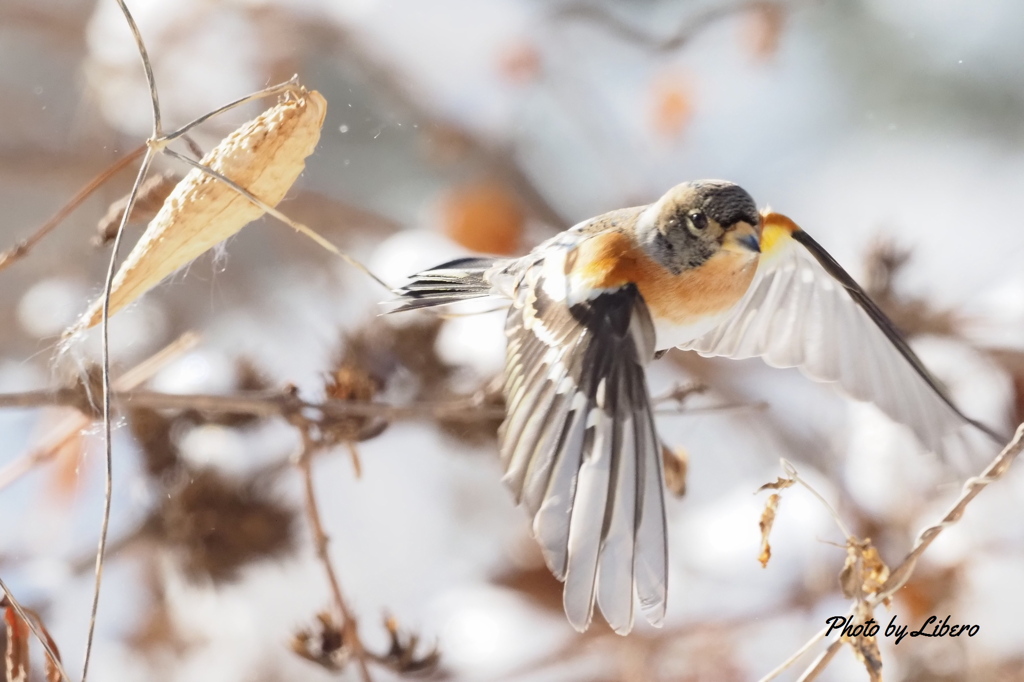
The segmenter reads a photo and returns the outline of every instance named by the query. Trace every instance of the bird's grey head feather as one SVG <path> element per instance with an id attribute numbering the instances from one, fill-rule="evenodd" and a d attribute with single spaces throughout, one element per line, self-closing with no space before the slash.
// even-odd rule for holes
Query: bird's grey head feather
<path id="1" fill-rule="evenodd" d="M 756 204 L 751 196 L 735 183 L 719 180 L 704 180 L 676 185 L 656 202 L 647 207 L 639 217 L 637 226 L 638 237 L 652 256 L 675 274 L 687 269 L 698 267 L 720 250 L 726 233 L 742 223 L 758 226 L 760 219 Z"/>

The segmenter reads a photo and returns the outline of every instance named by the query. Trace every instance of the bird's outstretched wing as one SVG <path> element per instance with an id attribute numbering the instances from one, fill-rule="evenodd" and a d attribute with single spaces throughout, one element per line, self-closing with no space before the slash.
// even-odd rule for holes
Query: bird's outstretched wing
<path id="1" fill-rule="evenodd" d="M 612 629 L 624 635 L 632 628 L 636 595 L 649 621 L 658 625 L 664 616 L 667 581 L 667 547 L 660 452 L 643 368 L 654 352 L 654 329 L 647 309 L 634 284 L 606 290 L 591 298 L 571 304 L 564 267 L 552 258 L 531 265 L 523 275 L 505 327 L 508 339 L 505 379 L 507 416 L 500 433 L 506 482 L 533 517 L 533 529 L 549 568 L 564 583 L 564 605 L 570 623 L 581 632 L 590 625 L 595 597 Z"/>
<path id="2" fill-rule="evenodd" d="M 755 280 L 728 320 L 683 347 L 707 356 L 725 356 L 736 359 L 759 356 L 774 367 L 798 367 L 813 380 L 836 383 L 855 399 L 873 402 L 892 419 L 908 426 L 926 447 L 948 459 L 963 454 L 962 428 L 969 423 L 999 441 L 999 435 L 960 412 L 893 325 L 864 291 L 818 243 L 785 216 L 766 212 L 762 237 L 762 254 Z"/>

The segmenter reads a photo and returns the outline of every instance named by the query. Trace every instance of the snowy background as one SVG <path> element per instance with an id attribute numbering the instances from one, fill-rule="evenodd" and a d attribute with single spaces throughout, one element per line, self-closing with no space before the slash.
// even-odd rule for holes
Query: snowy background
<path id="1" fill-rule="evenodd" d="M 728 178 L 799 223 L 877 295 L 966 412 L 1009 433 L 1024 408 L 1024 111 L 1024 6 L 1013 0 L 881 0 L 760 2 L 469 0 L 134 0 L 130 4 L 149 47 L 168 129 L 294 73 L 329 102 L 319 148 L 281 209 L 357 255 L 388 282 L 471 249 L 516 254 L 575 222 L 610 209 L 649 202 L 683 179 Z M 761 484 L 780 476 L 779 457 L 790 459 L 860 537 L 871 537 L 890 566 L 902 559 L 918 530 L 940 518 L 964 477 L 944 468 L 874 409 L 756 361 L 718 363 L 675 352 L 650 368 L 654 393 L 699 381 L 709 389 L 657 423 L 664 441 L 690 455 L 686 496 L 670 501 L 671 587 L 667 625 L 619 639 L 600 623 L 578 636 L 561 613 L 560 587 L 544 570 L 524 516 L 501 485 L 492 419 L 461 424 L 402 419 L 358 446 L 363 474 L 357 479 L 345 447 L 321 454 L 313 464 L 333 561 L 369 647 L 386 649 L 385 613 L 440 652 L 439 680 L 753 680 L 767 674 L 848 605 L 837 587 L 845 540 L 824 508 L 803 489 L 784 492 L 767 569 L 758 565 Z M 92 675 L 102 680 L 327 680 L 338 676 L 294 655 L 288 641 L 329 605 L 328 589 L 303 521 L 300 476 L 286 465 L 299 440 L 285 421 L 131 412 L 117 419 L 111 542 Z M 284 226 L 264 219 L 177 275 L 111 323 L 116 371 L 125 371 L 191 329 L 202 341 L 151 379 L 152 391 L 219 394 L 293 384 L 311 401 L 324 398 L 326 376 L 356 358 L 380 384 L 379 401 L 448 400 L 480 390 L 500 370 L 503 350 L 501 312 L 441 322 L 428 316 L 377 319 L 386 291 Z M 29 235 L 97 173 L 143 141 L 150 129 L 149 102 L 134 45 L 114 1 L 6 0 L 0 6 L 0 250 Z M 887 680 L 1024 680 L 1024 476 L 1019 469 L 981 495 L 928 553 L 883 620 L 918 623 L 931 614 L 981 626 L 972 639 L 881 641 Z M 0 575 L 24 603 L 38 609 L 76 678 L 84 644 L 102 499 L 102 454 L 92 425 L 53 461 L 7 481 L 4 476 L 72 411 L 55 409 L 0 410 Z M 68 385 L 99 356 L 94 339 L 58 358 L 58 337 L 100 290 L 110 248 L 93 245 L 97 222 L 131 184 L 131 171 L 119 173 L 23 259 L 0 271 L 0 393 Z M 204 150 L 261 109 L 258 104 L 210 122 L 193 136 Z M 863 666 L 844 648 L 821 680 L 867 680 Z M 886 263 L 909 254 L 888 287 Z M 781 677 L 795 679 L 810 657 Z M 396 677 L 377 665 L 375 679 Z M 182 173 L 169 159 L 158 169 Z"/>

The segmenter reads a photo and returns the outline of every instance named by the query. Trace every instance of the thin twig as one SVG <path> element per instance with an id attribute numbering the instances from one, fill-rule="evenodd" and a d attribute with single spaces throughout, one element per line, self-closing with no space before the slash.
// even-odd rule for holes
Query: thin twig
<path id="1" fill-rule="evenodd" d="M 727 5 L 713 6 L 691 17 L 671 34 L 663 37 L 652 35 L 620 18 L 602 7 L 581 3 L 574 3 L 560 7 L 551 15 L 555 19 L 581 18 L 600 24 L 627 41 L 658 52 L 669 52 L 678 50 L 711 24 L 738 13 L 749 11 L 768 4 L 784 5 L 780 2 L 773 3 L 768 0 L 753 0 Z"/>
<path id="2" fill-rule="evenodd" d="M 761 678 L 759 682 L 770 682 L 775 679 L 783 672 L 791 666 L 817 643 L 824 639 L 831 626 L 826 626 L 811 638 L 800 648 L 773 670 Z"/>
<path id="3" fill-rule="evenodd" d="M 24 257 L 44 238 L 60 224 L 104 183 L 142 155 L 145 151 L 145 145 L 141 145 L 113 163 L 107 168 L 94 177 L 45 223 L 41 226 L 31 235 L 14 246 L 0 253 L 0 271 Z"/>
<path id="4" fill-rule="evenodd" d="M 164 141 L 169 142 L 186 135 L 187 132 L 210 119 L 227 111 L 252 101 L 285 92 L 290 92 L 298 89 L 298 79 L 296 75 L 288 80 L 244 96 L 215 109 L 195 119 L 178 129 L 163 136 Z M 197 151 L 193 148 L 193 152 Z"/>
<path id="5" fill-rule="evenodd" d="M 980 474 L 965 481 L 961 494 L 940 521 L 920 531 L 913 547 L 898 566 L 892 570 L 880 589 L 865 600 L 863 593 L 857 596 L 858 613 L 871 614 L 876 607 L 889 599 L 908 582 L 920 557 L 943 530 L 959 521 L 968 505 L 984 488 L 1003 477 L 1024 447 L 1024 422 L 1017 429 L 1013 438 Z M 799 678 L 799 682 L 809 682 L 817 677 L 828 665 L 845 640 L 841 636 L 817 657 Z M 809 641 L 803 647 L 760 681 L 769 682 L 793 663 L 824 636 L 822 630 Z M 825 504 L 847 537 L 851 536 L 834 510 L 821 495 L 799 478 L 793 465 L 782 459 L 783 467 L 791 478 L 805 486 Z"/>
<path id="6" fill-rule="evenodd" d="M 321 421 L 359 416 L 375 416 L 391 420 L 442 417 L 446 420 L 461 421 L 475 421 L 501 418 L 504 413 L 500 407 L 484 407 L 475 396 L 440 402 L 419 402 L 401 406 L 384 403 L 337 400 L 333 399 L 318 403 L 306 401 L 289 391 L 268 390 L 244 391 L 229 395 L 164 393 L 139 389 L 112 393 L 112 401 L 118 404 L 160 409 L 194 410 L 199 412 L 219 414 L 235 413 L 266 417 L 279 416 L 290 419 L 312 412 L 319 413 Z M 82 405 L 81 388 L 62 388 L 0 395 L 0 408 L 28 408 L 58 405 L 77 407 Z M 311 417 L 306 417 L 309 422 L 316 421 Z"/>
<path id="7" fill-rule="evenodd" d="M 136 23 L 124 0 L 115 0 L 129 26 L 144 69 L 151 101 L 152 119 L 152 130 L 151 139 L 159 139 L 162 135 L 162 124 L 158 93 L 150 59 L 140 32 Z"/>
<path id="8" fill-rule="evenodd" d="M 3 592 L 7 603 L 15 610 L 18 615 L 28 626 L 33 634 L 42 645 L 46 654 L 51 660 L 61 676 L 63 682 L 71 682 L 63 666 L 59 654 L 51 647 L 50 639 L 41 632 L 35 619 L 30 617 L 29 611 L 21 605 L 1 578 L 0 580 L 0 588 Z"/>
<path id="9" fill-rule="evenodd" d="M 1007 472 L 1015 459 L 1024 448 L 1024 422 L 1017 429 L 1013 438 L 979 476 L 970 478 L 964 483 L 961 495 L 939 522 L 926 528 L 919 533 L 914 546 L 896 569 L 892 570 L 888 578 L 879 591 L 872 599 L 872 607 L 889 598 L 905 585 L 913 572 L 918 559 L 943 530 L 959 521 L 968 505 L 985 487 L 998 480 Z"/>
<path id="10" fill-rule="evenodd" d="M 788 477 L 801 485 L 817 498 L 820 502 L 827 510 L 839 528 L 844 537 L 849 540 L 854 537 L 838 513 L 828 501 L 810 484 L 800 477 L 796 467 L 786 459 L 782 457 L 781 464 Z"/>
<path id="11" fill-rule="evenodd" d="M 504 409 L 499 406 L 486 406 L 477 394 L 445 401 L 415 402 L 406 405 L 330 399 L 320 403 L 303 400 L 291 391 L 269 390 L 243 391 L 232 394 L 189 394 L 167 393 L 139 389 L 121 390 L 115 384 L 112 399 L 115 404 L 161 409 L 194 410 L 200 412 L 219 414 L 234 413 L 265 417 L 279 416 L 290 420 L 312 412 L 319 414 L 320 423 L 357 416 L 379 417 L 390 420 L 403 420 L 425 418 L 442 418 L 446 420 L 472 422 L 504 418 Z M 36 390 L 17 393 L 0 393 L 0 408 L 35 408 L 51 406 L 82 407 L 83 398 L 80 386 L 51 390 Z M 655 410 L 658 415 L 686 415 L 742 409 L 762 409 L 764 404 L 727 404 L 701 407 Z"/>
<path id="12" fill-rule="evenodd" d="M 306 515 L 310 528 L 316 553 L 325 570 L 335 607 L 342 622 L 343 642 L 351 648 L 360 670 L 360 674 L 364 682 L 372 682 L 366 659 L 366 652 L 358 635 L 357 622 L 342 593 L 339 581 L 328 552 L 329 537 L 324 530 L 316 501 L 314 480 L 312 473 L 312 461 L 316 448 L 305 429 L 302 429 L 302 446 L 296 457 L 295 464 L 302 475 L 304 490 L 304 503 Z"/>
<path id="13" fill-rule="evenodd" d="M 151 100 L 153 126 L 151 135 L 113 243 L 104 286 L 101 327 L 102 351 L 101 365 L 103 398 L 103 423 L 105 478 L 103 516 L 97 549 L 95 579 L 83 664 L 82 682 L 86 682 L 94 638 L 102 583 L 103 563 L 112 505 L 113 479 L 110 360 L 109 345 L 109 318 L 111 293 L 119 249 L 128 220 L 131 214 L 140 188 L 145 179 L 154 156 L 159 150 L 159 145 L 155 144 L 162 134 L 161 117 L 157 90 L 152 68 L 145 45 L 134 19 L 124 0 L 115 0 L 131 30 L 145 72 Z"/>
<path id="14" fill-rule="evenodd" d="M 809 667 L 802 673 L 796 682 L 810 682 L 818 677 L 830 663 L 845 641 L 842 636 L 834 641 L 825 651 L 821 653 Z"/>
<path id="15" fill-rule="evenodd" d="M 101 361 L 103 399 L 103 423 L 105 478 L 103 516 L 97 549 L 95 582 L 83 665 L 82 682 L 86 682 L 96 623 L 102 581 L 103 561 L 109 526 L 112 499 L 113 475 L 111 399 L 112 391 L 110 374 L 109 331 L 109 311 L 113 278 L 116 271 L 117 256 L 122 238 L 140 186 L 145 177 L 154 156 L 153 147 L 148 147 L 144 157 L 127 203 L 126 208 L 114 240 L 104 287 L 101 333 L 102 346 Z"/>

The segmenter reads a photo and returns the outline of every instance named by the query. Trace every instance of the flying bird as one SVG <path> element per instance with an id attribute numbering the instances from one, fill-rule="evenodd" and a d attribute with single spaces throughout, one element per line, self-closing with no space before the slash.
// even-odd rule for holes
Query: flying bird
<path id="1" fill-rule="evenodd" d="M 815 381 L 831 382 L 856 399 L 873 402 L 892 419 L 909 427 L 926 448 L 942 454 L 955 447 L 965 428 L 977 428 L 998 440 L 999 436 L 958 409 L 881 310 L 822 247 L 785 215 L 759 210 L 748 192 L 727 181 L 708 180 L 679 184 L 651 205 L 615 210 L 580 223 L 546 241 L 521 258 L 461 258 L 417 274 L 400 290 L 397 312 L 442 305 L 489 295 L 511 300 L 506 325 L 507 344 L 504 383 L 506 417 L 498 433 L 506 483 L 532 517 L 534 533 L 550 571 L 564 583 L 563 603 L 570 623 L 581 632 L 591 624 L 595 600 L 609 625 L 621 635 L 632 630 L 636 600 L 648 621 L 658 626 L 665 615 L 667 587 L 667 543 L 660 442 L 655 429 L 644 367 L 672 347 L 738 359 L 758 356 L 775 367 L 798 367 Z"/>

